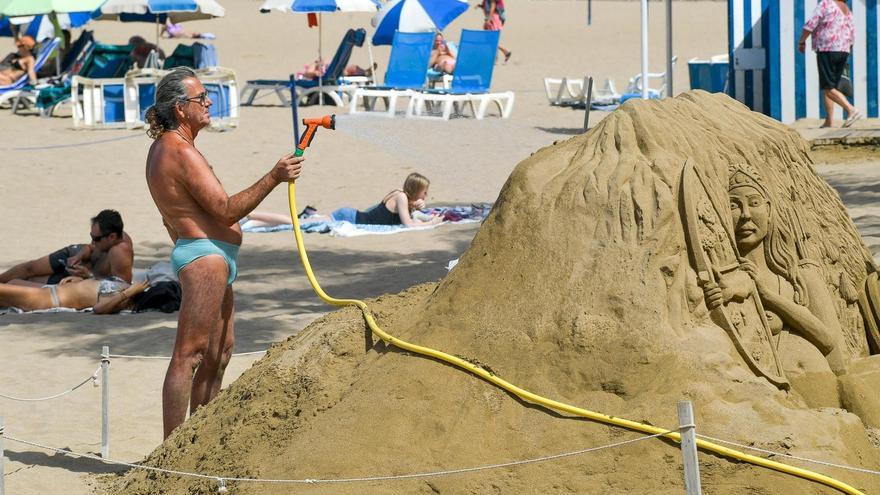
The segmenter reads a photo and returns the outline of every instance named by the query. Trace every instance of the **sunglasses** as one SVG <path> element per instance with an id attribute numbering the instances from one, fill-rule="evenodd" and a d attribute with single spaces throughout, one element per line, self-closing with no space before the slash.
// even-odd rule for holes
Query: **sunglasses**
<path id="1" fill-rule="evenodd" d="M 209 92 L 205 91 L 193 97 L 185 98 L 180 99 L 183 102 L 196 102 L 202 106 L 206 106 L 207 101 L 208 97 L 208 93 Z"/>
<path id="2" fill-rule="evenodd" d="M 107 237 L 110 234 L 106 234 L 99 236 L 95 236 L 90 234 L 92 241 L 96 243 Z"/>

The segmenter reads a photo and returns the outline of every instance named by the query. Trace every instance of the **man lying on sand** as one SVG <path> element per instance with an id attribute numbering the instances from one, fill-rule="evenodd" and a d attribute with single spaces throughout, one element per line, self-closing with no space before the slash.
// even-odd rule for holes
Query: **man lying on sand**
<path id="1" fill-rule="evenodd" d="M 65 247 L 46 256 L 16 265 L 0 275 L 0 283 L 11 283 L 39 287 L 45 284 L 57 284 L 67 277 L 73 276 L 82 278 L 115 279 L 130 283 L 132 278 L 133 254 L 133 245 L 130 236 L 123 231 L 123 220 L 117 211 L 108 209 L 102 211 L 91 219 L 91 242 L 87 244 L 76 244 Z"/>
<path id="2" fill-rule="evenodd" d="M 163 420 L 165 438 L 184 421 L 188 406 L 191 413 L 211 400 L 219 392 L 225 368 L 231 356 L 234 339 L 234 309 L 232 285 L 237 273 L 236 259 L 242 236 L 238 221 L 252 211 L 280 183 L 293 181 L 300 175 L 303 159 L 291 153 L 282 157 L 271 170 L 250 187 L 229 197 L 210 166 L 193 143 L 199 131 L 210 124 L 210 97 L 192 69 L 180 66 L 168 74 L 157 84 L 156 104 L 148 109 L 145 116 L 149 126 L 148 135 L 155 140 L 147 155 L 146 174 L 149 190 L 171 238 L 175 245 L 171 255 L 172 265 L 179 278 L 184 296 L 180 308 L 177 336 L 163 387 Z"/>

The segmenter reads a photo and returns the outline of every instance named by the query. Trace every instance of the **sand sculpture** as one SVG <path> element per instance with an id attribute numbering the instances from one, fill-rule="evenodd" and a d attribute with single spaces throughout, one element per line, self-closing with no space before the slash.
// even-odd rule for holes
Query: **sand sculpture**
<path id="1" fill-rule="evenodd" d="M 514 169 L 492 212 L 457 266 L 443 280 L 369 302 L 381 326 L 400 338 L 458 355 L 532 392 L 597 411 L 674 429 L 676 400 L 687 397 L 695 403 L 698 433 L 775 451 L 871 469 L 880 467 L 878 448 L 880 362 L 869 354 L 878 351 L 876 269 L 836 193 L 814 173 L 806 145 L 796 133 L 722 95 L 692 92 L 667 101 L 629 101 L 588 133 L 537 151 Z M 289 479 L 394 475 L 482 465 L 581 449 L 639 436 L 627 431 L 554 413 L 525 403 L 458 369 L 390 348 L 367 335 L 360 312 L 346 309 L 329 314 L 270 350 L 268 355 L 195 415 L 145 460 L 147 464 L 220 476 Z M 298 493 L 617 493 L 681 493 L 683 484 L 677 444 L 660 440 L 650 441 L 527 466 L 445 477 L 360 484 L 297 486 Z M 833 493 L 827 487 L 705 453 L 701 456 L 703 488 L 714 493 Z M 193 493 L 215 489 L 214 482 L 133 471 L 111 482 L 111 493 Z M 880 490 L 880 477 L 805 465 L 872 493 Z M 289 493 L 289 485 L 230 483 L 235 493 Z"/>

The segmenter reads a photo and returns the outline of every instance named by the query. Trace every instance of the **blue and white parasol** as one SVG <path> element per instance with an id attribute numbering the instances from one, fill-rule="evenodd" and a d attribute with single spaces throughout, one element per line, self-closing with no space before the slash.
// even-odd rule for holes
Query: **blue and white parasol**
<path id="1" fill-rule="evenodd" d="M 375 0 L 266 0 L 260 7 L 261 12 L 267 12 L 271 10 L 304 13 L 316 13 L 341 11 L 346 12 L 374 12 L 378 10 L 379 6 L 379 2 Z"/>
<path id="2" fill-rule="evenodd" d="M 375 32 L 371 42 L 375 45 L 386 45 L 391 44 L 396 30 L 403 32 L 419 32 L 440 31 L 468 9 L 468 4 L 466 0 L 389 0 L 372 20 Z"/>
<path id="3" fill-rule="evenodd" d="M 38 41 L 55 36 L 55 30 L 50 18 L 48 15 L 35 15 L 37 16 L 15 17 L 10 18 L 6 17 L 0 18 L 0 36 L 13 36 L 13 25 L 18 33 L 31 36 Z M 56 14 L 61 28 L 66 29 L 78 28 L 89 22 L 92 18 L 92 12 L 79 12 L 73 13 Z"/>
<path id="4" fill-rule="evenodd" d="M 214 0 L 109 0 L 100 7 L 100 14 L 99 20 L 119 20 L 125 22 L 137 21 L 152 22 L 158 21 L 164 23 L 167 18 L 175 23 L 193 20 L 207 19 L 225 16 L 225 9 Z"/>
<path id="5" fill-rule="evenodd" d="M 318 14 L 320 19 L 321 13 L 344 12 L 376 12 L 380 6 L 379 0 L 265 0 L 259 10 L 264 13 L 275 11 L 313 14 Z M 322 53 L 322 29 L 323 23 L 319 18 L 318 25 L 318 60 L 323 60 Z M 321 89 L 319 93 L 319 102 L 323 105 L 323 78 L 319 75 L 319 85 Z M 370 62 L 372 67 L 372 55 L 370 51 Z"/>
<path id="6" fill-rule="evenodd" d="M 225 9 L 215 0 L 107 0 L 99 9 L 100 14 L 96 19 L 101 20 L 116 20 L 124 22 L 153 22 L 156 26 L 156 44 L 159 44 L 160 26 L 169 21 L 175 23 L 186 21 L 207 19 L 225 16 Z"/>

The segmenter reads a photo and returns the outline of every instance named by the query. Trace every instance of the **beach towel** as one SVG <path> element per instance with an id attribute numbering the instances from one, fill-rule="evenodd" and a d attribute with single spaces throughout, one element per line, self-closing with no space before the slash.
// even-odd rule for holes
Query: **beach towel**
<path id="1" fill-rule="evenodd" d="M 312 221 L 305 219 L 300 224 L 301 231 L 307 233 L 328 233 L 333 236 L 344 237 L 352 237 L 366 235 L 384 235 L 410 231 L 427 230 L 435 228 L 441 224 L 416 227 L 406 227 L 402 225 L 376 225 L 354 224 L 349 222 L 328 220 Z M 491 208 L 491 204 L 483 203 L 469 206 L 437 207 L 420 210 L 421 215 L 429 216 L 435 214 L 442 215 L 445 221 L 449 223 L 473 223 L 480 222 L 488 213 Z M 293 230 L 292 224 L 285 224 L 270 226 L 254 226 L 245 222 L 241 224 L 242 232 L 254 233 L 284 232 Z"/>

